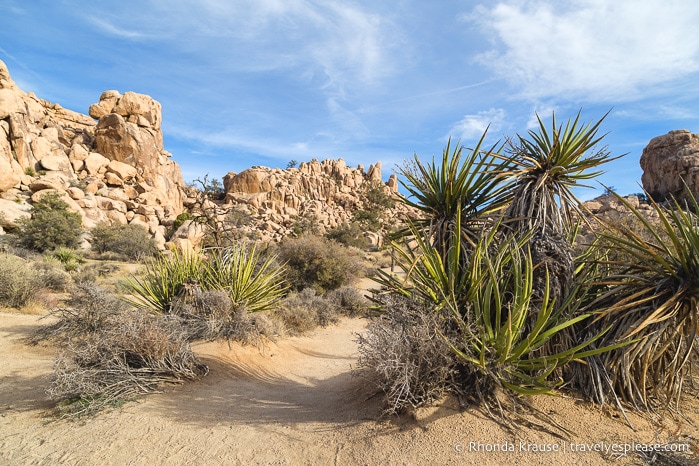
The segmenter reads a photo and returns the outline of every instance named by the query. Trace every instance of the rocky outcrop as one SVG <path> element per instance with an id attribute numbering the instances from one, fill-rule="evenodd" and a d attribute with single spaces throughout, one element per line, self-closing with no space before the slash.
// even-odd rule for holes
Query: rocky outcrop
<path id="1" fill-rule="evenodd" d="M 644 149 L 640 161 L 643 171 L 642 180 L 643 188 L 655 198 L 663 198 L 669 195 L 679 198 L 686 196 L 685 184 L 695 197 L 699 197 L 699 134 L 693 134 L 687 130 L 674 130 L 665 135 L 653 138 Z"/>
<path id="2" fill-rule="evenodd" d="M 18 205 L 11 215 L 6 215 L 1 226 L 11 230 L 17 217 L 26 214 L 33 199 L 49 192 L 58 192 L 83 219 L 83 227 L 90 228 L 100 222 L 136 223 L 146 226 L 158 241 L 163 245 L 166 229 L 183 209 L 183 180 L 179 167 L 163 147 L 161 105 L 149 96 L 130 92 L 105 91 L 98 102 L 89 107 L 90 116 L 71 111 L 20 90 L 12 80 L 4 63 L 0 60 L 0 198 Z"/>
<path id="3" fill-rule="evenodd" d="M 300 217 L 312 220 L 321 232 L 334 228 L 350 220 L 354 210 L 362 207 L 362 192 L 369 184 L 378 183 L 389 195 L 397 195 L 397 178 L 392 174 L 387 183 L 382 182 L 380 162 L 371 166 L 367 172 L 361 165 L 356 168 L 348 167 L 342 159 L 320 161 L 315 159 L 301 163 L 298 168 L 289 168 L 285 170 L 256 166 L 237 174 L 230 172 L 223 179 L 227 209 L 222 205 L 222 215 L 231 208 L 244 211 L 254 218 L 252 229 L 265 241 L 277 241 L 292 233 L 291 228 Z M 388 214 L 400 218 L 404 213 L 404 206 L 400 205 Z"/>

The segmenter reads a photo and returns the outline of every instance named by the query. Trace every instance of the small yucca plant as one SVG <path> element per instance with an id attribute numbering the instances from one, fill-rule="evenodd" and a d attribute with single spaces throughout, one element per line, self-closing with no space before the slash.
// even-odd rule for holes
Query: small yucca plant
<path id="1" fill-rule="evenodd" d="M 141 277 L 131 277 L 127 279 L 127 286 L 132 295 L 125 299 L 136 307 L 149 308 L 157 312 L 168 313 L 172 301 L 177 295 L 184 283 L 188 281 L 200 281 L 204 266 L 204 260 L 202 256 L 195 252 L 176 249 L 167 255 L 160 255 L 145 261 L 146 273 Z"/>
<path id="2" fill-rule="evenodd" d="M 277 263 L 276 256 L 263 257 L 253 245 L 249 250 L 240 244 L 229 248 L 215 248 L 207 251 L 208 257 L 206 263 L 204 281 L 208 289 L 218 289 L 227 291 L 234 307 L 241 307 L 250 312 L 268 311 L 276 308 L 289 287 L 284 278 L 285 274 L 285 268 Z"/>
<path id="3" fill-rule="evenodd" d="M 273 309 L 280 301 L 288 287 L 284 278 L 285 268 L 277 264 L 275 256 L 265 258 L 253 247 L 248 250 L 242 244 L 229 248 L 214 248 L 206 251 L 206 256 L 200 253 L 176 250 L 169 255 L 164 255 L 145 262 L 147 270 L 142 278 L 131 277 L 128 284 L 133 297 L 128 300 L 139 307 L 146 307 L 159 312 L 169 313 L 172 300 L 184 292 L 187 286 L 195 286 L 203 290 L 222 290 L 228 293 L 234 308 L 244 307 L 249 313 Z"/>
<path id="4" fill-rule="evenodd" d="M 466 236 L 467 241 L 475 243 L 485 217 L 503 207 L 505 187 L 502 183 L 508 161 L 499 156 L 500 148 L 496 145 L 485 151 L 481 150 L 487 131 L 482 136 L 475 148 L 464 152 L 464 147 L 457 142 L 453 149 L 450 140 L 443 152 L 441 164 L 437 164 L 434 159 L 429 164 L 423 164 L 415 154 L 413 163 L 403 167 L 400 171 L 406 181 L 402 183 L 408 193 L 408 197 L 402 198 L 402 202 L 418 210 L 423 216 L 414 220 L 414 225 L 420 230 L 426 229 L 430 231 L 431 242 L 436 245 L 444 258 L 450 246 L 450 241 L 456 230 L 456 221 L 460 222 L 462 231 Z"/>

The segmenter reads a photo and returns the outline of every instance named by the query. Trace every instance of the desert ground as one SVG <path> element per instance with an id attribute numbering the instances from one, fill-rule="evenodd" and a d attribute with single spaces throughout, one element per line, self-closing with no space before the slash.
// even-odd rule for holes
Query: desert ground
<path id="1" fill-rule="evenodd" d="M 366 319 L 343 319 L 339 325 L 319 329 L 303 337 L 286 338 L 255 347 L 223 342 L 195 344 L 194 350 L 210 368 L 210 373 L 198 382 L 165 388 L 163 392 L 82 419 L 56 419 L 44 392 L 49 383 L 56 347 L 30 346 L 24 341 L 43 321 L 36 315 L 0 313 L 0 465 L 121 465 L 336 464 L 340 465 L 401 464 L 471 464 L 486 465 L 517 464 L 644 464 L 640 456 L 611 451 L 632 446 L 699 439 L 699 403 L 687 403 L 683 417 L 652 421 L 629 413 L 635 432 L 620 415 L 567 396 L 534 398 L 533 403 L 572 433 L 561 438 L 528 426 L 511 433 L 475 407 L 461 410 L 457 401 L 449 398 L 433 408 L 425 408 L 397 417 L 381 418 L 381 398 L 355 370 L 357 354 L 356 334 L 365 330 Z"/>

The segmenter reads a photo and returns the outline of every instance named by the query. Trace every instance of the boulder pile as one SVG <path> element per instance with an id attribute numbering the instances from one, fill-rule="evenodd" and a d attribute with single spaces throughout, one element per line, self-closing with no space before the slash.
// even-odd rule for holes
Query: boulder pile
<path id="1" fill-rule="evenodd" d="M 184 184 L 179 166 L 164 149 L 160 126 L 162 118 L 160 104 L 149 96 L 130 92 L 106 91 L 89 110 L 89 116 L 65 109 L 19 89 L 13 81 L 4 63 L 0 60 L 0 210 L 3 214 L 0 228 L 13 229 L 18 218 L 30 215 L 30 204 L 50 192 L 58 193 L 74 211 L 81 215 L 83 227 L 89 229 L 101 222 L 139 224 L 145 226 L 160 245 L 164 245 L 167 228 L 183 210 L 183 192 Z"/>

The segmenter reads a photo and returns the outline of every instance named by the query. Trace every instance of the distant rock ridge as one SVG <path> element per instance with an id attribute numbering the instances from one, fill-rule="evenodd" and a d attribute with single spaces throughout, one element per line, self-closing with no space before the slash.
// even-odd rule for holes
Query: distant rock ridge
<path id="1" fill-rule="evenodd" d="M 368 186 L 376 185 L 382 186 L 386 193 L 393 196 L 399 196 L 397 178 L 392 174 L 386 183 L 382 181 L 381 162 L 371 165 L 366 172 L 362 164 L 356 168 L 348 167 L 343 159 L 319 161 L 313 158 L 310 162 L 301 162 L 297 168 L 281 169 L 255 166 L 236 174 L 231 172 L 224 176 L 225 204 L 218 207 L 222 219 L 229 210 L 242 210 L 253 216 L 252 224 L 242 229 L 255 234 L 262 242 L 276 242 L 293 233 L 293 225 L 301 218 L 311 219 L 320 232 L 326 232 L 352 220 L 353 211 L 364 207 L 362 194 Z M 386 214 L 395 222 L 401 221 L 409 209 L 400 203 Z M 200 234 L 185 229 L 175 235 L 196 242 Z M 378 245 L 383 241 L 377 232 L 365 232 L 371 244 Z M 185 200 L 185 206 L 193 207 L 194 199 Z"/>
<path id="2" fill-rule="evenodd" d="M 688 130 L 674 130 L 665 135 L 654 137 L 644 149 L 640 159 L 640 165 L 643 170 L 642 183 L 645 190 L 654 197 L 663 198 L 671 195 L 677 198 L 683 198 L 687 195 L 685 185 L 699 201 L 699 134 L 693 134 Z"/>
<path id="3" fill-rule="evenodd" d="M 166 230 L 183 210 L 183 193 L 184 183 L 179 166 L 163 148 L 161 105 L 149 96 L 132 92 L 122 94 L 113 90 L 104 92 L 97 103 L 90 107 L 88 116 L 61 107 L 20 90 L 13 81 L 5 64 L 0 60 L 0 211 L 5 213 L 2 227 L 9 229 L 14 227 L 18 218 L 29 215 L 30 204 L 50 191 L 60 194 L 74 212 L 81 214 L 83 227 L 90 228 L 101 222 L 140 224 L 147 228 L 161 246 L 165 243 Z"/>

